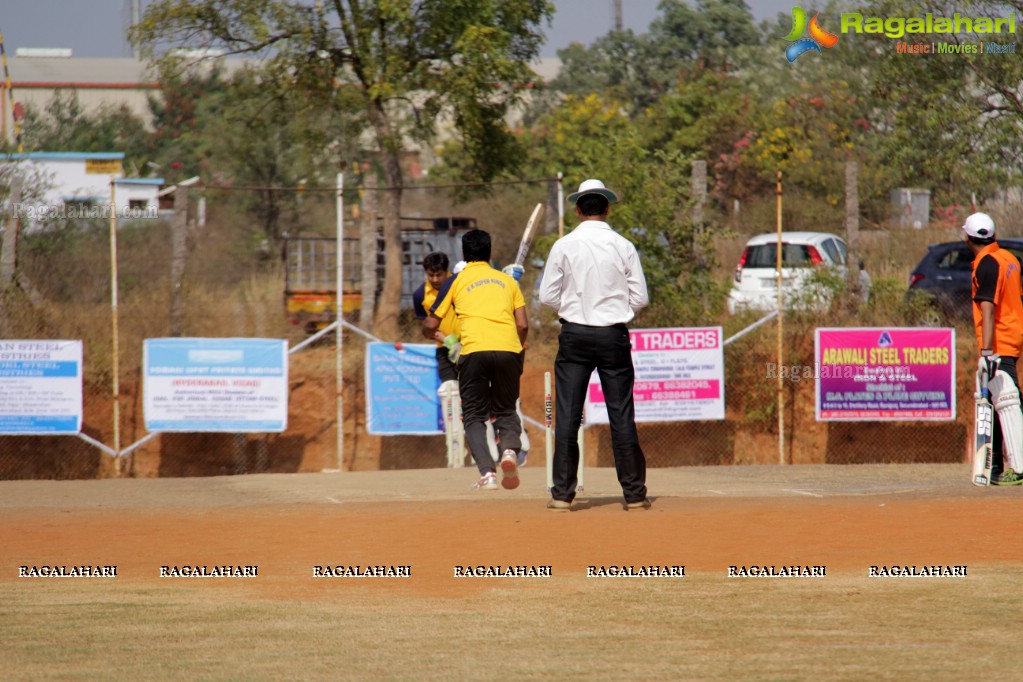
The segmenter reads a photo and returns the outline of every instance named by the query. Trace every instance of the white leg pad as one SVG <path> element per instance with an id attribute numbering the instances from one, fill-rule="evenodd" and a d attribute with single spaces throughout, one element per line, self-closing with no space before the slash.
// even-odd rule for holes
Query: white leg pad
<path id="1" fill-rule="evenodd" d="M 1020 393 L 1009 375 L 1000 369 L 989 382 L 989 387 L 993 404 L 999 419 L 1002 435 L 1002 446 L 1006 464 L 1017 472 L 1023 472 L 1023 412 L 1020 405 Z"/>
<path id="2" fill-rule="evenodd" d="M 518 414 L 522 428 L 520 439 L 521 446 L 520 449 L 523 452 L 528 452 L 530 449 L 530 442 L 527 429 L 525 427 L 525 422 L 521 408 L 521 400 L 516 401 L 516 410 Z"/>
<path id="3" fill-rule="evenodd" d="M 464 455 L 460 403 L 460 398 L 457 381 L 451 380 L 442 383 L 437 392 L 440 397 L 444 423 L 447 453 L 448 467 L 459 467 L 464 466 Z"/>
<path id="4" fill-rule="evenodd" d="M 496 435 L 492 419 L 485 422 L 487 440 L 488 446 L 493 459 L 495 462 L 499 461 L 500 457 Z"/>

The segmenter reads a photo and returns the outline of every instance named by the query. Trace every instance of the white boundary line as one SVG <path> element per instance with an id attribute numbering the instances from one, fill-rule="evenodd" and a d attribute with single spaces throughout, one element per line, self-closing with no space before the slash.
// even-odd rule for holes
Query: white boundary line
<path id="1" fill-rule="evenodd" d="M 796 489 L 781 489 L 785 492 L 790 492 L 796 494 L 804 495 L 813 497 L 818 498 L 823 498 L 824 495 L 804 490 Z"/>

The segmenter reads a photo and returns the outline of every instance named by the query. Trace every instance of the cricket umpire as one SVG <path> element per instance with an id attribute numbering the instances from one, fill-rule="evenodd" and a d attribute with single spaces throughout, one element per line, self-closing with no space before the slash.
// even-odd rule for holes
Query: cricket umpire
<path id="1" fill-rule="evenodd" d="M 486 422 L 493 415 L 496 435 L 502 449 L 500 464 L 502 474 L 501 485 L 510 490 L 519 485 L 517 465 L 522 427 L 516 409 L 523 366 L 523 349 L 528 333 L 528 320 L 523 296 L 516 280 L 491 266 L 491 237 L 486 231 L 473 229 L 462 236 L 463 259 L 468 263 L 458 276 L 448 279 L 440 290 L 427 318 L 423 322 L 423 333 L 430 339 L 450 309 L 454 309 L 460 327 L 462 348 L 458 363 L 458 379 L 466 440 L 480 473 L 480 478 L 475 487 L 482 489 L 497 489 L 497 483 L 494 463 L 487 441 Z"/>
<path id="2" fill-rule="evenodd" d="M 555 363 L 556 413 L 552 498 L 547 507 L 555 511 L 568 511 L 576 494 L 579 451 L 577 440 L 589 378 L 596 368 L 606 401 L 617 477 L 622 487 L 627 510 L 648 508 L 645 458 L 638 439 L 633 394 L 635 379 L 628 325 L 637 311 L 648 304 L 648 290 L 638 254 L 632 243 L 614 231 L 607 221 L 611 204 L 619 198 L 598 179 L 588 179 L 568 198 L 581 222 L 573 231 L 558 240 L 549 252 L 539 291 L 539 301 L 556 311 L 562 324 Z"/>

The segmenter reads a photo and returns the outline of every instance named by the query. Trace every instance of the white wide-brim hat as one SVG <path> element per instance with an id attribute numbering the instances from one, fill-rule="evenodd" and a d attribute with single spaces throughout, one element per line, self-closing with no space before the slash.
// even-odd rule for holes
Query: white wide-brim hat
<path id="1" fill-rule="evenodd" d="M 587 179 L 580 184 L 578 191 L 568 195 L 567 200 L 570 204 L 575 204 L 580 197 L 586 194 L 597 194 L 605 197 L 608 201 L 613 203 L 619 200 L 617 195 L 611 190 L 606 188 L 603 182 L 598 179 Z"/>

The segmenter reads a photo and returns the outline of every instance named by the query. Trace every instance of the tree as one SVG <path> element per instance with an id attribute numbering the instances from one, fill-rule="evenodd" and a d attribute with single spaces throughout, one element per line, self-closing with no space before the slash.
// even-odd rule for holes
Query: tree
<path id="1" fill-rule="evenodd" d="M 386 188 L 381 197 L 386 254 L 384 283 L 374 327 L 382 337 L 396 337 L 401 288 L 401 240 L 399 220 L 403 180 L 399 154 L 411 141 L 428 142 L 436 137 L 438 120 L 449 120 L 480 180 L 488 180 L 520 160 L 515 142 L 503 118 L 533 78 L 528 64 L 537 54 L 543 38 L 539 24 L 553 16 L 552 3 L 542 0 L 330 0 L 313 6 L 294 0 L 158 0 L 147 8 L 144 18 L 132 31 L 132 39 L 151 58 L 157 45 L 217 48 L 236 55 L 260 55 L 277 74 L 288 75 L 290 96 L 333 100 L 340 91 L 351 92 L 361 103 L 364 124 L 373 141 Z"/>
<path id="2" fill-rule="evenodd" d="M 209 64 L 193 69 L 160 69 L 159 79 L 161 87 L 160 94 L 147 97 L 153 125 L 152 141 L 155 163 L 159 164 L 160 173 L 169 182 L 174 183 L 203 174 L 204 162 L 209 155 L 209 131 L 204 129 L 207 122 L 200 118 L 200 111 L 219 111 L 226 87 L 221 64 Z M 222 133 L 222 125 L 219 121 L 210 126 L 216 135 Z"/>
<path id="3" fill-rule="evenodd" d="M 622 202 L 613 205 L 611 223 L 637 246 L 641 256 L 651 298 L 651 305 L 641 313 L 640 325 L 708 324 L 723 302 L 708 265 L 695 257 L 700 232 L 688 216 L 691 158 L 678 149 L 670 150 L 648 145 L 640 131 L 643 122 L 629 118 L 621 105 L 612 99 L 591 94 L 583 97 L 569 96 L 560 107 L 541 119 L 525 137 L 531 167 L 549 176 L 558 170 L 564 171 L 566 187 L 571 189 L 586 178 L 601 178 L 622 195 Z M 537 252 L 543 253 L 550 248 L 554 235 L 538 239 Z"/>
<path id="4" fill-rule="evenodd" d="M 125 165 L 141 173 L 150 152 L 148 143 L 149 133 L 143 120 L 123 105 L 117 107 L 105 106 L 93 113 L 87 113 L 81 104 L 76 90 L 66 93 L 56 92 L 41 113 L 29 106 L 23 128 L 23 140 L 26 151 L 125 152 Z"/>
<path id="5" fill-rule="evenodd" d="M 1007 184 L 1019 184 L 1023 157 L 1023 63 L 1013 54 L 901 54 L 897 43 L 927 43 L 929 47 L 948 42 L 975 47 L 978 42 L 1000 41 L 996 35 L 907 34 L 898 39 L 879 34 L 844 33 L 836 46 L 822 54 L 810 53 L 791 64 L 780 57 L 792 22 L 787 15 L 779 15 L 777 22 L 765 26 L 764 49 L 739 50 L 740 63 L 750 92 L 767 104 L 776 100 L 825 101 L 815 117 L 816 134 L 798 133 L 825 143 L 827 137 L 819 135 L 829 120 L 848 131 L 832 138 L 843 146 L 850 142 L 851 158 L 860 161 L 860 207 L 867 218 L 880 223 L 888 212 L 888 190 L 899 187 L 926 187 L 932 190 L 932 204 L 963 205 L 975 191 L 979 200 Z M 830 0 L 821 13 L 827 28 L 834 31 L 842 11 L 860 11 L 875 17 L 951 16 L 956 11 L 966 17 L 1002 16 L 1023 10 L 1023 0 L 989 3 L 924 0 L 880 0 L 871 4 L 869 12 L 853 6 L 848 0 Z M 802 113 L 775 117 L 780 129 L 803 126 L 808 109 L 796 106 Z M 831 195 L 840 196 L 840 172 L 832 172 Z M 1011 34 L 1003 34 L 1001 42 L 1007 42 Z M 783 142 L 775 129 L 775 142 Z"/>
<path id="6" fill-rule="evenodd" d="M 875 94 L 885 104 L 879 122 L 884 128 L 883 148 L 895 186 L 923 186 L 931 188 L 938 203 L 966 205 L 974 192 L 981 199 L 990 197 L 993 189 L 1020 182 L 1023 156 L 1023 63 L 1016 54 L 979 53 L 915 55 L 911 58 L 896 53 L 888 40 L 879 37 L 873 41 L 877 56 L 874 77 Z M 881 2 L 877 11 L 900 16 L 922 16 L 928 12 L 949 17 L 955 11 L 969 17 L 1019 15 L 1023 10 L 1023 0 L 992 3 L 915 1 Z M 930 38 L 934 46 L 944 42 L 976 48 L 978 43 L 1015 41 L 1014 35 L 936 35 Z"/>
<path id="7" fill-rule="evenodd" d="M 196 113 L 203 132 L 201 138 L 210 168 L 215 168 L 219 176 L 236 184 L 255 187 L 253 191 L 240 193 L 239 198 L 257 220 L 266 243 L 276 244 L 282 236 L 281 219 L 291 212 L 298 213 L 298 193 L 291 191 L 282 192 L 278 188 L 305 185 L 331 185 L 335 182 L 338 153 L 343 157 L 350 151 L 336 148 L 345 137 L 341 128 L 347 117 L 332 115 L 338 110 L 320 106 L 318 100 L 290 96 L 279 74 L 266 69 L 245 68 L 238 71 L 225 83 L 223 91 L 212 103 L 203 102 Z M 282 76 L 285 84 L 291 79 Z"/>
<path id="8" fill-rule="evenodd" d="M 652 23 L 649 38 L 656 63 L 669 74 L 674 72 L 672 64 L 696 63 L 699 68 L 728 71 L 730 67 L 729 55 L 738 46 L 758 44 L 759 39 L 750 10 L 744 0 L 696 0 L 694 9 L 682 0 L 662 0 L 659 7 L 663 15 Z"/>
<path id="9" fill-rule="evenodd" d="M 694 74 L 694 78 L 683 80 L 670 92 L 660 98 L 636 123 L 642 132 L 645 147 L 680 154 L 689 158 L 705 160 L 709 162 L 713 197 L 725 208 L 734 199 L 746 199 L 748 194 L 762 188 L 738 167 L 742 153 L 756 137 L 764 118 L 759 102 L 749 94 L 744 80 L 735 75 L 707 70 Z"/>
<path id="10" fill-rule="evenodd" d="M 674 88 L 679 80 L 706 70 L 727 71 L 731 68 L 730 55 L 739 47 L 758 44 L 759 38 L 750 11 L 743 0 L 697 0 L 695 9 L 680 0 L 663 0 L 659 6 L 661 14 L 651 25 L 648 33 L 637 35 L 630 31 L 613 31 L 598 39 L 590 46 L 574 44 L 558 52 L 564 66 L 550 87 L 565 93 L 581 96 L 592 93 L 607 93 L 626 104 L 632 116 L 637 116 Z"/>

